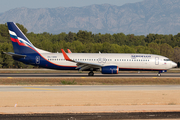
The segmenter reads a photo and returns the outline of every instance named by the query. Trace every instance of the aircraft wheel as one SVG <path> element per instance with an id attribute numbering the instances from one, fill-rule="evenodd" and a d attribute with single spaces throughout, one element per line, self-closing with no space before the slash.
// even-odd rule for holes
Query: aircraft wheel
<path id="1" fill-rule="evenodd" d="M 159 77 L 162 75 L 159 73 L 156 75 Z"/>
<path id="2" fill-rule="evenodd" d="M 89 72 L 88 75 L 89 76 L 94 76 L 94 73 L 93 72 Z"/>

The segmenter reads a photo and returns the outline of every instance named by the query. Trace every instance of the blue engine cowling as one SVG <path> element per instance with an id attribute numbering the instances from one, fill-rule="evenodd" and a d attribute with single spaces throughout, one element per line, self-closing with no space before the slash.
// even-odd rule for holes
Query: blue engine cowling
<path id="1" fill-rule="evenodd" d="M 101 68 L 101 73 L 104 74 L 118 74 L 119 70 L 118 66 L 106 66 Z"/>

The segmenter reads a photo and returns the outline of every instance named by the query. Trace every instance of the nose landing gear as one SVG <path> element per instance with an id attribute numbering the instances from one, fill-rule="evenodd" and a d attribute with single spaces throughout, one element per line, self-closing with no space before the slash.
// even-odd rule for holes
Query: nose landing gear
<path id="1" fill-rule="evenodd" d="M 162 72 L 163 73 L 167 72 L 167 70 L 161 70 L 163 71 L 159 71 L 157 75 L 159 77 L 160 77 Z"/>
<path id="2" fill-rule="evenodd" d="M 159 78 L 161 75 L 160 71 L 157 75 Z"/>

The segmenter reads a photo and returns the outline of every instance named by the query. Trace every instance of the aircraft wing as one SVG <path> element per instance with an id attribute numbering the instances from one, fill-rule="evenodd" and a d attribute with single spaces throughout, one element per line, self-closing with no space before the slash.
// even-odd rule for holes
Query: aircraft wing
<path id="1" fill-rule="evenodd" d="M 86 70 L 91 68 L 95 68 L 95 69 L 103 67 L 101 66 L 103 65 L 93 63 L 85 62 L 77 61 L 70 59 L 63 49 L 61 49 L 62 52 L 65 59 L 66 60 L 68 61 L 77 63 L 77 65 L 76 69 L 78 69 L 81 71 Z M 79 68 L 80 68 L 81 69 L 79 69 Z"/>

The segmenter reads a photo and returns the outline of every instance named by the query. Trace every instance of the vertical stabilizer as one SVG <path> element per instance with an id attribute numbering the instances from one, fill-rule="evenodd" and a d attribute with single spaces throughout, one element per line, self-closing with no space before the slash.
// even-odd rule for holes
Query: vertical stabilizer
<path id="1" fill-rule="evenodd" d="M 14 51 L 14 52 L 18 54 L 22 54 L 37 53 L 49 53 L 49 52 L 39 49 L 35 47 L 34 46 L 23 33 L 14 22 L 7 22 L 8 27 L 11 40 L 13 45 Z"/>

